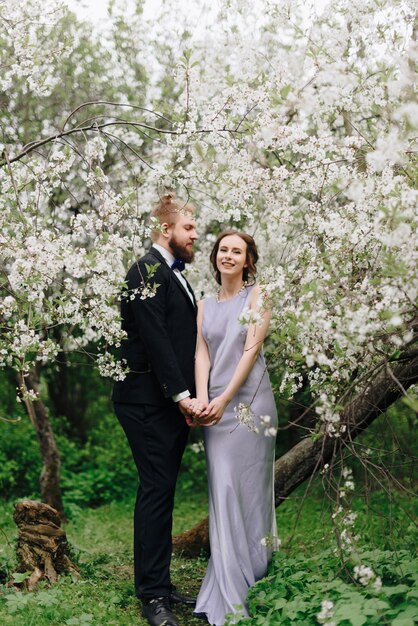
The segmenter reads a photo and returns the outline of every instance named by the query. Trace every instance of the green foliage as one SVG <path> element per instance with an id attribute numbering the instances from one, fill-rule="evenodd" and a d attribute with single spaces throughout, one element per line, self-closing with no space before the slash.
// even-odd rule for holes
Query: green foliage
<path id="1" fill-rule="evenodd" d="M 131 497 L 136 491 L 138 483 L 136 471 L 125 436 L 114 414 L 102 414 L 101 421 L 89 435 L 87 442 L 83 445 L 70 440 L 64 435 L 57 435 L 57 441 L 62 457 L 62 488 L 64 501 L 70 512 L 74 506 L 97 506 L 104 503 Z"/>
<path id="2" fill-rule="evenodd" d="M 10 591 L 3 595 L 4 604 L 1 608 L 2 624 L 17 626 L 27 626 L 31 623 L 40 626 L 54 624 L 62 626 L 91 626 L 101 624 L 111 624 L 115 626 L 119 624 L 118 617 L 123 599 L 123 593 L 118 592 L 120 585 L 115 585 L 116 589 L 111 592 L 107 589 L 107 598 L 102 597 L 95 585 L 88 584 L 75 590 L 73 581 L 63 578 L 57 585 L 50 589 L 41 586 L 39 591 L 32 593 Z M 83 606 L 87 600 L 87 593 L 90 593 L 95 605 L 93 612 L 84 610 Z M 134 624 L 133 615 L 124 620 L 123 624 Z"/>
<path id="3" fill-rule="evenodd" d="M 57 406 L 51 402 L 49 408 L 52 425 L 61 456 L 62 490 L 67 512 L 71 517 L 80 506 L 96 506 L 113 501 L 134 497 L 138 484 L 137 473 L 126 438 L 114 414 L 110 398 L 110 386 L 98 374 L 86 366 L 70 366 L 66 372 L 68 389 L 74 390 L 76 398 L 84 408 L 81 424 L 56 413 Z M 21 416 L 20 421 L 1 422 L 0 453 L 0 488 L 2 496 L 5 500 L 24 497 L 39 498 L 39 477 L 42 467 L 38 444 L 33 426 L 24 412 L 23 406 L 15 402 L 15 387 L 3 372 L 0 381 L 0 402 L 6 418 L 14 420 Z M 192 432 L 190 438 L 192 445 L 186 448 L 179 481 L 183 490 L 204 491 L 206 487 L 206 467 L 199 429 Z M 55 382 L 52 370 L 45 378 L 49 388 Z M 79 439 L 84 432 L 84 440 Z"/>
<path id="4" fill-rule="evenodd" d="M 26 579 L 30 577 L 31 573 L 32 572 L 29 571 L 21 573 L 19 572 L 14 572 L 12 575 L 13 582 L 17 584 L 24 582 Z"/>
<path id="5" fill-rule="evenodd" d="M 62 489 L 65 502 L 68 507 L 87 505 L 95 506 L 116 499 L 122 499 L 132 495 L 137 489 L 137 476 L 129 448 L 122 430 L 113 414 L 102 414 L 100 423 L 89 434 L 87 441 L 84 445 L 71 439 L 64 433 L 66 429 L 65 419 L 52 421 L 56 434 L 57 444 L 60 451 L 62 464 Z M 41 467 L 39 448 L 33 427 L 26 416 L 19 424 L 5 423 L 1 425 L 2 435 L 0 446 L 0 482 L 2 494 L 5 499 L 20 497 L 40 497 L 38 484 Z"/>
<path id="6" fill-rule="evenodd" d="M 16 401 L 16 381 L 12 370 L 0 370 L 0 492 L 3 499 L 7 500 L 13 497 L 38 497 L 39 492 L 38 483 L 41 466 L 39 451 L 39 445 L 36 438 L 34 429 L 28 418 L 23 405 Z"/>
<path id="7" fill-rule="evenodd" d="M 140 607 L 133 593 L 132 532 L 133 498 L 122 502 L 108 504 L 95 509 L 77 509 L 66 529 L 68 539 L 73 548 L 75 559 L 80 569 L 80 578 L 63 577 L 51 589 L 42 583 L 34 593 L 16 592 L 5 586 L 6 581 L 12 579 L 13 563 L 9 561 L 9 571 L 0 588 L 0 625 L 5 626 L 147 626 L 146 620 L 141 616 Z M 188 560 L 174 556 L 171 570 L 174 584 L 186 594 L 197 594 L 207 564 L 201 559 Z M 206 514 L 207 506 L 204 498 L 197 496 L 191 501 L 186 498 L 184 493 L 179 493 L 174 516 L 174 533 L 181 532 L 184 528 L 192 526 Z M 11 505 L 0 504 L 0 533 L 10 539 L 16 530 L 11 521 Z M 202 626 L 202 621 L 192 618 L 190 609 L 177 606 L 175 611 L 182 626 Z M 6 557 L 12 559 L 14 547 L 11 540 L 9 544 L 4 543 L 0 549 L 0 561 Z"/>
<path id="8" fill-rule="evenodd" d="M 340 559 L 335 550 L 328 548 L 314 555 L 310 555 L 304 552 L 291 556 L 281 552 L 275 553 L 269 571 L 268 576 L 251 588 L 248 601 L 250 612 L 254 617 L 241 619 L 238 623 L 242 626 L 315 626 L 319 623 L 317 617 L 321 610 L 321 602 L 326 599 L 331 600 L 334 604 L 331 621 L 337 626 L 375 626 L 411 624 L 414 616 L 418 617 L 418 595 L 414 588 L 418 578 L 416 562 L 408 551 L 399 551 L 396 555 L 392 552 L 379 550 L 365 551 L 360 554 L 361 561 L 367 564 L 382 579 L 383 587 L 379 590 L 375 590 L 369 586 L 365 587 L 353 581 L 351 564 L 342 568 Z"/>
<path id="9" fill-rule="evenodd" d="M 179 481 L 179 485 L 183 492 L 189 491 L 194 494 L 206 492 L 207 486 L 207 478 L 205 454 L 200 432 L 192 429 L 190 436 L 190 442 L 185 451 L 180 470 Z"/>
<path id="10" fill-rule="evenodd" d="M 323 599 L 330 598 L 334 603 L 337 626 L 381 626 L 412 626 L 417 595 L 413 588 L 417 569 L 410 550 L 404 547 L 414 543 L 410 522 L 413 511 L 412 502 L 404 496 L 393 497 L 393 514 L 398 523 L 393 529 L 400 550 L 388 550 L 384 546 L 390 544 L 390 524 L 387 519 L 388 505 L 385 494 L 373 493 L 369 504 L 387 523 L 371 523 L 366 547 L 363 543 L 357 558 L 374 570 L 382 579 L 382 589 L 376 592 L 352 582 L 353 563 L 347 563 L 347 568 L 342 567 L 339 556 L 333 552 L 333 530 L 328 507 L 322 500 L 319 484 L 315 484 L 305 500 L 302 487 L 277 510 L 279 533 L 285 547 L 275 557 L 265 579 L 258 582 L 250 592 L 250 606 L 253 617 L 241 620 L 241 626 L 318 626 L 317 618 Z M 17 531 L 11 519 L 11 505 L 0 504 L 0 534 L 3 539 L 0 554 L 2 564 L 7 565 L 8 573 L 1 579 L 4 585 L 0 587 L 0 624 L 10 626 L 68 626 L 68 620 L 74 626 L 90 622 L 92 626 L 146 626 L 132 591 L 132 518 L 134 498 L 104 505 L 95 509 L 76 508 L 66 531 L 80 570 L 80 579 L 63 578 L 51 590 L 41 584 L 36 593 L 15 592 L 4 586 L 15 570 L 13 537 Z M 180 484 L 177 490 L 173 534 L 191 527 L 207 514 L 207 505 L 205 495 Z M 187 560 L 174 556 L 172 567 L 173 581 L 183 592 L 196 595 L 207 565 L 203 559 Z M 366 527 L 370 520 L 364 500 L 354 499 L 353 507 L 358 514 L 358 527 Z M 190 610 L 176 607 L 175 611 L 182 626 L 201 626 L 203 621 L 192 618 Z"/>
<path id="11" fill-rule="evenodd" d="M 386 412 L 367 428 L 356 441 L 359 453 L 367 447 L 369 454 L 369 464 L 362 464 L 353 456 L 353 467 L 355 479 L 363 480 L 366 471 L 368 486 L 374 488 L 380 488 L 386 477 L 392 475 L 406 487 L 413 489 L 414 479 L 414 457 L 418 455 L 417 440 L 415 435 L 416 421 L 416 413 L 402 398 L 388 408 Z"/>
<path id="12" fill-rule="evenodd" d="M 102 377 L 92 365 L 91 357 L 87 354 L 78 353 L 76 354 L 60 355 L 60 361 L 44 369 L 42 374 L 43 388 L 42 398 L 52 417 L 56 419 L 54 429 L 57 433 L 66 435 L 72 440 L 85 443 L 89 435 L 101 421 L 104 413 L 110 413 L 114 410 L 110 399 L 112 382 Z M 87 350 L 92 353 L 96 353 L 96 346 L 92 345 Z"/>
<path id="13" fill-rule="evenodd" d="M 38 482 L 41 469 L 41 463 L 39 453 L 39 447 L 33 427 L 25 415 L 21 421 L 13 423 L 7 422 L 0 424 L 1 433 L 0 444 L 0 490 L 3 498 L 8 499 L 15 497 L 39 497 L 39 491 Z"/>

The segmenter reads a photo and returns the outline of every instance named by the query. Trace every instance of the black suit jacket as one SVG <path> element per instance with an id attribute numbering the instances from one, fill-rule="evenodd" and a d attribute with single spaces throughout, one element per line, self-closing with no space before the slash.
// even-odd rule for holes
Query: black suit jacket
<path id="1" fill-rule="evenodd" d="M 160 405 L 174 405 L 170 397 L 187 389 L 194 395 L 194 360 L 197 334 L 196 305 L 193 295 L 193 302 L 181 283 L 161 255 L 154 247 L 147 254 L 132 265 L 126 277 L 126 287 L 121 300 L 122 327 L 128 335 L 122 342 L 121 355 L 131 370 L 123 381 L 117 381 L 114 386 L 112 398 L 114 402 Z M 158 269 L 147 284 L 158 283 L 156 295 L 140 300 L 141 290 L 147 283 L 147 265 L 159 264 Z"/>

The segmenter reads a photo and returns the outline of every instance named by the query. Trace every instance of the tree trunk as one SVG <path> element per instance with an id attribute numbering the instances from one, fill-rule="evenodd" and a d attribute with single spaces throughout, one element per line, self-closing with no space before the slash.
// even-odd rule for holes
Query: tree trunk
<path id="1" fill-rule="evenodd" d="M 305 438 L 275 462 L 275 501 L 277 507 L 301 484 L 329 462 L 341 446 L 352 441 L 360 434 L 395 401 L 400 398 L 409 387 L 418 381 L 418 352 L 402 354 L 393 372 L 390 364 L 385 364 L 368 387 L 346 405 L 341 418 L 342 423 L 346 425 L 346 431 L 343 436 L 336 438 L 325 435 L 323 431 L 315 438 Z M 195 557 L 204 552 L 209 553 L 208 519 L 206 518 L 193 528 L 173 538 L 173 550 L 187 557 Z"/>
<path id="2" fill-rule="evenodd" d="M 27 376 L 20 375 L 19 383 L 26 409 L 31 421 L 34 426 L 39 443 L 41 457 L 43 465 L 40 477 L 40 488 L 42 501 L 49 505 L 58 511 L 63 521 L 65 518 L 60 485 L 60 471 L 61 465 L 60 456 L 48 416 L 47 410 L 39 395 L 39 389 L 41 364 L 31 369 Z M 36 394 L 36 400 L 30 397 L 31 393 Z"/>
<path id="3" fill-rule="evenodd" d="M 61 573 L 77 573 L 77 568 L 72 562 L 68 555 L 68 545 L 65 532 L 60 526 L 61 522 L 59 513 L 48 505 L 34 501 L 27 500 L 16 503 L 13 517 L 19 531 L 16 550 L 18 561 L 17 572 L 31 572 L 30 577 L 25 580 L 25 585 L 31 592 L 40 580 L 44 579 L 51 584 L 57 581 Z"/>

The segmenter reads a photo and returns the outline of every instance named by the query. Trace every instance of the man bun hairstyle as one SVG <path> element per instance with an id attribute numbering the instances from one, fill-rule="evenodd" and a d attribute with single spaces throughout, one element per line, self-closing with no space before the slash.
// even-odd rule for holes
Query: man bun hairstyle
<path id="1" fill-rule="evenodd" d="M 190 216 L 195 216 L 195 208 L 192 204 L 177 197 L 174 191 L 170 191 L 161 196 L 157 205 L 152 210 L 150 216 L 158 219 L 160 225 L 166 223 L 170 226 L 176 223 L 177 219 L 180 214 Z M 160 231 L 157 229 L 151 233 L 151 238 L 155 241 L 157 238 Z"/>
<path id="2" fill-rule="evenodd" d="M 227 236 L 234 235 L 238 236 L 247 244 L 246 253 L 246 262 L 247 266 L 243 270 L 243 280 L 248 283 L 250 278 L 254 284 L 255 282 L 257 273 L 256 266 L 259 257 L 257 247 L 252 236 L 247 233 L 233 229 L 229 229 L 221 232 L 218 236 L 210 255 L 210 259 L 216 280 L 218 284 L 221 284 L 221 275 L 217 267 L 216 258 L 222 239 Z"/>

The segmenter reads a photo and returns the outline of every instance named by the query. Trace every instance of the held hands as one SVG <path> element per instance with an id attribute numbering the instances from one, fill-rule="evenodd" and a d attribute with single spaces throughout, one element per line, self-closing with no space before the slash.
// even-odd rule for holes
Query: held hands
<path id="1" fill-rule="evenodd" d="M 208 405 L 205 411 L 201 415 L 199 419 L 199 423 L 204 426 L 209 426 L 216 425 L 220 421 L 229 402 L 230 401 L 221 395 L 214 398 Z"/>
<path id="2" fill-rule="evenodd" d="M 208 403 L 201 402 L 196 398 L 189 397 L 179 401 L 178 405 L 180 410 L 183 414 L 188 425 L 188 426 L 193 427 L 200 425 L 199 418 L 204 413 Z"/>
<path id="3" fill-rule="evenodd" d="M 224 396 L 221 395 L 216 397 L 208 404 L 201 401 L 195 398 L 188 398 L 189 401 L 187 414 L 184 415 L 189 426 L 196 426 L 200 425 L 205 426 L 211 426 L 217 424 L 222 417 L 226 407 L 229 402 Z"/>

